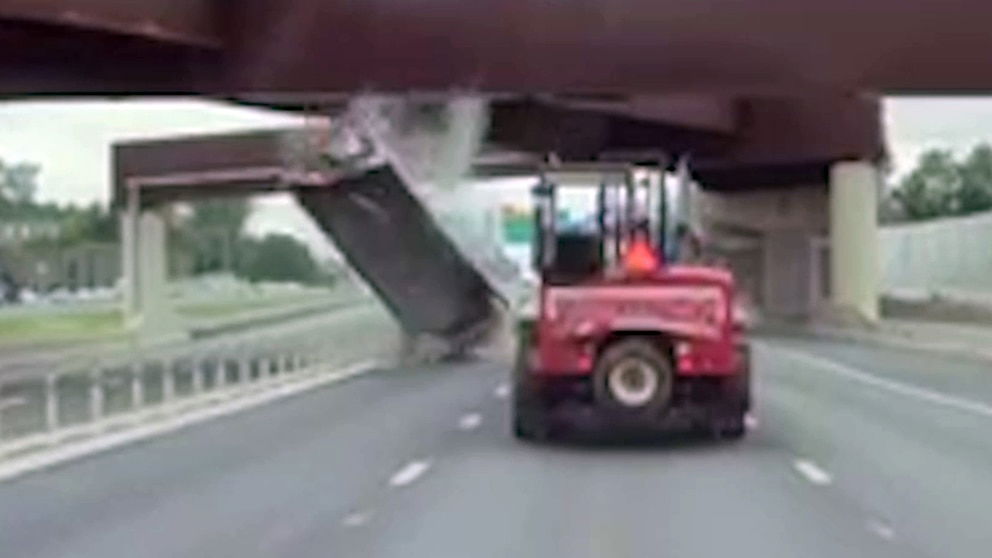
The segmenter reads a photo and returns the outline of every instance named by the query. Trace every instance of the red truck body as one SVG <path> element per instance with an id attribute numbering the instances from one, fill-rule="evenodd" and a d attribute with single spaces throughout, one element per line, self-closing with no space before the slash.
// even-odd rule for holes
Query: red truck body
<path id="1" fill-rule="evenodd" d="M 514 371 L 514 435 L 525 440 L 549 437 L 558 416 L 579 407 L 627 423 L 665 424 L 676 418 L 705 428 L 721 437 L 738 438 L 744 435 L 745 416 L 750 404 L 749 354 L 736 313 L 736 292 L 732 273 L 723 267 L 664 263 L 666 231 L 664 206 L 653 205 L 665 199 L 663 181 L 638 178 L 637 170 L 591 164 L 576 170 L 600 171 L 599 181 L 578 180 L 579 188 L 596 194 L 593 217 L 558 225 L 559 186 L 553 173 L 544 173 L 535 191 L 537 212 L 536 266 L 541 275 L 535 316 L 523 316 L 518 325 L 519 346 Z M 699 261 L 688 249 L 689 243 L 683 261 Z"/>
<path id="2" fill-rule="evenodd" d="M 645 276 L 601 279 L 581 284 L 564 286 L 542 286 L 540 293 L 540 311 L 528 360 L 531 373 L 540 376 L 584 376 L 592 373 L 598 355 L 607 342 L 618 335 L 633 334 L 664 335 L 673 343 L 676 371 L 679 376 L 725 376 L 735 374 L 747 363 L 738 348 L 741 341 L 733 310 L 734 284 L 730 272 L 720 268 L 695 266 L 669 266 Z"/>

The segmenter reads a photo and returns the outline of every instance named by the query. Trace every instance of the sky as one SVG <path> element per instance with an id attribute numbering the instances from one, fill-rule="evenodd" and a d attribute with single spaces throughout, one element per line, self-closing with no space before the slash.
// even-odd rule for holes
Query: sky
<path id="1" fill-rule="evenodd" d="M 302 124 L 302 119 L 294 115 L 203 100 L 152 100 L 27 102 L 21 101 L 0 103 L 0 160 L 11 162 L 27 161 L 41 164 L 38 199 L 85 204 L 95 201 L 107 202 L 110 191 L 110 146 L 117 141 L 254 129 L 278 128 Z M 894 174 L 898 176 L 908 169 L 924 149 L 941 146 L 962 153 L 980 141 L 992 141 L 992 98 L 941 98 L 913 97 L 886 99 L 884 115 Z M 319 230 L 289 198 L 272 196 L 255 201 L 257 209 L 249 223 L 249 231 L 258 234 L 271 231 L 286 232 L 305 239 L 321 251 L 326 247 Z"/>
<path id="2" fill-rule="evenodd" d="M 939 97 L 906 97 L 886 99 L 884 110 L 884 118 L 890 155 L 892 159 L 894 176 L 899 176 L 909 171 L 921 153 L 929 148 L 945 148 L 962 155 L 981 142 L 992 142 L 992 97 L 943 98 Z"/>
<path id="3" fill-rule="evenodd" d="M 195 99 L 185 100 L 164 99 L 158 100 L 23 102 L 0 102 L 0 160 L 10 163 L 25 161 L 40 164 L 38 200 L 83 204 L 109 202 L 111 188 L 111 146 L 117 141 L 159 138 L 182 135 L 279 128 L 302 125 L 302 118 L 289 114 Z M 253 202 L 255 209 L 247 224 L 248 231 L 254 234 L 281 232 L 291 234 L 307 241 L 319 256 L 331 256 L 334 252 L 317 227 L 287 194 L 257 197 Z"/>

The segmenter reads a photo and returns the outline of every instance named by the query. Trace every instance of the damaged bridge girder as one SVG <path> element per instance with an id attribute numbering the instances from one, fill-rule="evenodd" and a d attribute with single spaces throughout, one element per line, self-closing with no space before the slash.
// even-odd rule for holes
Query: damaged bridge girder
<path id="1" fill-rule="evenodd" d="M 385 161 L 361 170 L 316 173 L 302 172 L 286 159 L 286 145 L 300 139 L 301 130 L 282 130 L 125 143 L 114 149 L 115 181 L 115 205 L 125 212 L 145 212 L 175 201 L 275 192 L 290 192 L 370 286 L 410 336 L 426 335 L 443 343 L 447 351 L 462 352 L 484 339 L 497 320 L 499 295 L 470 260 L 465 257 L 393 167 Z M 125 266 L 125 284 L 143 284 L 126 275 L 139 271 Z M 141 251 L 141 242 L 125 238 L 123 245 Z M 139 261 L 126 255 L 125 261 Z"/>

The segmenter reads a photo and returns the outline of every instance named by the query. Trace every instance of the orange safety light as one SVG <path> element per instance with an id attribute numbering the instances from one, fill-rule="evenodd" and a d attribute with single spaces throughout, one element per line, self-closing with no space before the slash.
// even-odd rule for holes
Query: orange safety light
<path id="1" fill-rule="evenodd" d="M 656 270 L 659 266 L 659 260 L 645 235 L 642 233 L 636 235 L 632 240 L 624 257 L 624 266 L 627 271 L 632 274 L 647 274 Z"/>

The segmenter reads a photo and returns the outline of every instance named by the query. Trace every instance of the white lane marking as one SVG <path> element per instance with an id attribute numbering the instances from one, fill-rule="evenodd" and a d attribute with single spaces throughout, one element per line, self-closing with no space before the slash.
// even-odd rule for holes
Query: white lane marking
<path id="1" fill-rule="evenodd" d="M 808 480 L 812 484 L 819 486 L 825 486 L 832 483 L 832 476 L 826 471 L 810 460 L 804 459 L 796 459 L 793 464 L 795 470 Z"/>
<path id="2" fill-rule="evenodd" d="M 759 425 L 759 421 L 757 417 L 752 413 L 747 413 L 744 419 L 746 428 L 753 431 L 757 429 Z"/>
<path id="3" fill-rule="evenodd" d="M 7 409 L 16 407 L 21 406 L 27 403 L 27 399 L 23 397 L 9 397 L 4 399 L 0 400 L 0 411 Z"/>
<path id="4" fill-rule="evenodd" d="M 880 520 L 870 520 L 867 525 L 868 530 L 878 536 L 883 540 L 890 541 L 895 538 L 895 533 L 893 528 L 888 524 Z"/>
<path id="5" fill-rule="evenodd" d="M 284 384 L 273 389 L 193 410 L 158 421 L 57 446 L 53 448 L 6 460 L 0 455 L 0 483 L 25 474 L 143 440 L 160 436 L 186 428 L 205 421 L 247 410 L 274 401 L 295 395 L 322 386 L 339 382 L 375 369 L 379 364 L 375 361 L 366 361 L 290 384 Z"/>
<path id="6" fill-rule="evenodd" d="M 350 528 L 355 528 L 363 526 L 367 524 L 371 518 L 372 513 L 367 511 L 359 511 L 347 515 L 342 521 L 342 526 Z"/>
<path id="7" fill-rule="evenodd" d="M 393 474 L 389 480 L 390 487 L 402 487 L 411 484 L 419 478 L 431 468 L 431 460 L 419 460 L 409 462 Z"/>
<path id="8" fill-rule="evenodd" d="M 459 418 L 458 425 L 459 429 L 466 431 L 475 429 L 479 427 L 482 421 L 481 415 L 477 413 L 468 413 Z"/>
<path id="9" fill-rule="evenodd" d="M 509 384 L 505 383 L 501 383 L 495 388 L 494 393 L 495 397 L 502 399 L 506 399 L 510 394 L 510 388 Z"/>
<path id="10" fill-rule="evenodd" d="M 970 412 L 986 417 L 992 418 L 992 406 L 975 401 L 948 395 L 904 383 L 886 379 L 873 375 L 853 367 L 797 350 L 776 347 L 774 350 L 823 369 L 831 371 L 838 375 L 884 390 L 962 411 Z"/>

